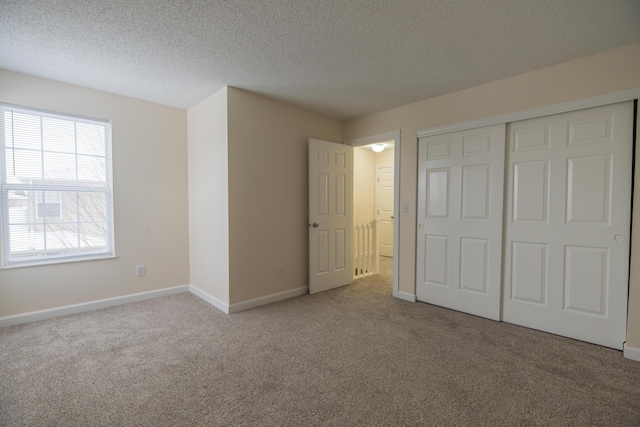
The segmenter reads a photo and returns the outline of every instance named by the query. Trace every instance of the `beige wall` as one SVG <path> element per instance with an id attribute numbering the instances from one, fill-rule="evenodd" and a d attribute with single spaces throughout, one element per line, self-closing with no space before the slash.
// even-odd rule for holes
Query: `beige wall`
<path id="1" fill-rule="evenodd" d="M 187 119 L 185 111 L 111 94 L 6 71 L 0 69 L 0 102 L 112 120 L 113 169 L 116 259 L 110 259 L 0 270 L 0 317 L 24 313 L 187 284 L 189 279 L 186 133 Z M 146 264 L 146 277 L 135 277 L 136 264 Z"/>
<path id="2" fill-rule="evenodd" d="M 229 149 L 230 303 L 234 304 L 306 286 L 308 282 L 308 138 L 342 142 L 342 122 L 303 110 L 235 88 L 228 88 Z M 285 277 L 277 277 L 277 265 L 285 265 Z"/>
<path id="3" fill-rule="evenodd" d="M 375 181 L 376 153 L 368 149 L 355 147 L 353 159 L 354 160 L 353 175 L 353 220 L 355 223 L 362 222 L 368 222 L 374 219 L 375 215 Z"/>
<path id="4" fill-rule="evenodd" d="M 394 158 L 395 154 L 393 149 L 385 149 L 385 150 L 379 153 L 375 153 L 376 159 L 375 157 L 376 165 L 376 166 L 389 165 L 393 165 L 394 163 Z"/>
<path id="5" fill-rule="evenodd" d="M 223 302 L 229 305 L 229 242 L 228 143 L 227 89 L 226 87 L 188 110 L 188 167 L 190 274 L 191 284 Z"/>
<path id="6" fill-rule="evenodd" d="M 399 250 L 399 291 L 415 295 L 415 255 L 417 168 L 417 134 L 419 130 L 514 112 L 629 89 L 640 88 L 640 44 L 634 44 L 588 57 L 431 99 L 345 122 L 345 141 L 401 129 L 401 142 L 400 201 L 410 203 L 410 213 L 400 215 Z M 640 349 L 640 250 L 632 253 L 628 335 L 628 345 Z M 634 233 L 632 247 L 640 247 L 640 233 Z M 635 209 L 634 221 L 640 221 L 640 209 Z M 640 183 L 634 187 L 638 197 L 640 189 Z"/>

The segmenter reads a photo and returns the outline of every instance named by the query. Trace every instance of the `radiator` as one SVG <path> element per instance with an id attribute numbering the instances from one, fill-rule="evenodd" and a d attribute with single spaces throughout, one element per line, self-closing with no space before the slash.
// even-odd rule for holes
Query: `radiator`
<path id="1" fill-rule="evenodd" d="M 377 233 L 377 225 L 375 219 L 370 222 L 356 223 L 353 224 L 353 255 L 354 279 L 356 279 L 378 273 L 378 256 Z"/>

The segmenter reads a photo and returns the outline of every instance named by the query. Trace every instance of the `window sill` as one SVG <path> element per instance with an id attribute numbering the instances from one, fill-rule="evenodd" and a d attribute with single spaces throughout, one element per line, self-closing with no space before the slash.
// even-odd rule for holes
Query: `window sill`
<path id="1" fill-rule="evenodd" d="M 113 255 L 100 255 L 69 259 L 62 259 L 41 261 L 27 262 L 1 266 L 0 270 L 12 269 L 28 267 L 36 267 L 47 266 L 72 263 L 92 261 L 112 259 L 118 258 L 115 254 Z"/>

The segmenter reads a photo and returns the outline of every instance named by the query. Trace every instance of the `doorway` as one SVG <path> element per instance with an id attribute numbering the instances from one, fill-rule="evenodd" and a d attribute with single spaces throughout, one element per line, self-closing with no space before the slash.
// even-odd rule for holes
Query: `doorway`
<path id="1" fill-rule="evenodd" d="M 399 170 L 398 166 L 399 162 L 400 131 L 393 131 L 388 133 L 362 138 L 344 143 L 354 147 L 353 188 L 353 214 L 354 230 L 358 228 L 363 229 L 373 226 L 375 230 L 375 253 L 376 271 L 384 271 L 392 277 L 393 283 L 393 296 L 398 296 L 398 242 Z M 359 256 L 356 246 L 363 243 L 354 240 L 354 256 Z"/>

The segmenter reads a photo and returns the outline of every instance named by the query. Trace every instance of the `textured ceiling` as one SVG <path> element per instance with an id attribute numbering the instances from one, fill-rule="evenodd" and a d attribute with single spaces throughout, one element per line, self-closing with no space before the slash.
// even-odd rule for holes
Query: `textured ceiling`
<path id="1" fill-rule="evenodd" d="M 199 0 L 0 0 L 0 68 L 25 73 L 183 108 L 190 107 L 226 85 L 242 88 L 341 119 L 361 116 L 640 41 L 640 0 Z"/>

